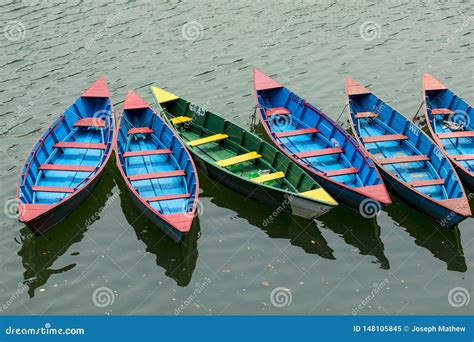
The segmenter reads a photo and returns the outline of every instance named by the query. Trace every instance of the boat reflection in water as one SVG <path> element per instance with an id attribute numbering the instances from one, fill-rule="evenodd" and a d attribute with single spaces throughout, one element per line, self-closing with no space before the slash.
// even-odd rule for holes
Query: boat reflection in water
<path id="1" fill-rule="evenodd" d="M 114 179 L 111 175 L 110 164 L 106 166 L 100 181 L 86 201 L 84 202 L 65 219 L 43 236 L 36 236 L 26 227 L 20 231 L 21 235 L 18 241 L 21 245 L 18 255 L 21 257 L 23 266 L 25 270 L 23 274 L 25 286 L 28 286 L 28 293 L 30 297 L 34 297 L 36 289 L 46 284 L 52 275 L 69 271 L 75 267 L 77 263 L 70 263 L 69 265 L 56 269 L 52 267 L 72 246 L 82 240 L 90 225 L 100 219 L 101 209 L 105 207 L 108 200 L 113 196 L 112 191 L 115 184 Z M 79 255 L 79 252 L 72 252 L 71 256 Z"/>
<path id="2" fill-rule="evenodd" d="M 278 213 L 275 218 L 276 209 L 270 207 L 236 193 L 224 186 L 217 183 L 205 175 L 200 172 L 200 184 L 206 190 L 199 196 L 211 198 L 211 202 L 222 208 L 228 208 L 237 214 L 237 216 L 246 220 L 252 225 L 257 227 L 266 233 L 270 238 L 279 239 L 288 239 L 292 245 L 300 247 L 307 253 L 312 254 L 316 254 L 326 259 L 335 260 L 333 252 L 314 221 L 301 218 L 282 212 Z"/>
<path id="3" fill-rule="evenodd" d="M 460 231 L 457 226 L 446 228 L 421 215 L 418 211 L 407 206 L 403 205 L 403 209 L 400 209 L 402 205 L 397 197 L 393 196 L 394 204 L 386 210 L 389 216 L 394 220 L 396 224 L 402 227 L 415 239 L 415 243 L 419 246 L 427 249 L 432 253 L 434 257 L 446 263 L 447 270 L 461 272 L 467 271 L 467 266 L 461 242 Z"/>
<path id="4" fill-rule="evenodd" d="M 195 217 L 189 233 L 187 234 L 182 242 L 178 244 L 169 237 L 144 216 L 136 206 L 132 205 L 130 195 L 125 186 L 123 180 L 118 178 L 117 182 L 120 194 L 121 206 L 124 214 L 127 221 L 134 229 L 138 239 L 146 245 L 146 251 L 155 255 L 156 257 L 155 261 L 157 265 L 165 270 L 165 275 L 175 280 L 178 286 L 184 287 L 188 285 L 192 279 L 192 275 L 195 269 L 198 256 L 197 241 L 200 235 L 200 228 L 199 217 Z"/>
<path id="5" fill-rule="evenodd" d="M 346 243 L 357 248 L 361 255 L 371 255 L 375 257 L 377 262 L 382 269 L 390 269 L 390 263 L 384 253 L 384 245 L 380 237 L 380 228 L 375 218 L 364 218 L 358 213 L 343 207 L 333 209 L 328 215 L 325 215 L 318 219 L 329 229 L 335 233 L 341 236 Z M 340 220 L 342 216 L 345 220 Z"/>

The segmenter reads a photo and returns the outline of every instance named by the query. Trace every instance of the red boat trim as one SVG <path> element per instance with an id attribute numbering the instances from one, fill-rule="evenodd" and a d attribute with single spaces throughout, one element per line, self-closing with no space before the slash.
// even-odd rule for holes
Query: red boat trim
<path id="1" fill-rule="evenodd" d="M 298 158 L 306 158 L 322 156 L 333 154 L 337 154 L 345 152 L 340 148 L 326 148 L 326 149 L 307 151 L 306 151 L 295 154 Z"/>
<path id="2" fill-rule="evenodd" d="M 276 88 L 280 88 L 283 86 L 268 76 L 256 69 L 253 70 L 254 84 L 254 88 L 257 90 L 267 90 Z"/>
<path id="3" fill-rule="evenodd" d="M 429 74 L 425 73 L 423 77 L 423 87 L 425 91 L 439 90 L 443 90 L 448 89 L 446 86 Z"/>
<path id="4" fill-rule="evenodd" d="M 281 115 L 286 115 L 290 114 L 290 112 L 287 108 L 281 107 L 276 107 L 274 108 L 270 108 L 266 110 L 266 113 L 267 117 Z"/>
<path id="5" fill-rule="evenodd" d="M 173 171 L 157 172 L 145 174 L 140 174 L 128 176 L 129 180 L 132 181 L 146 180 L 151 179 L 168 178 L 172 177 L 185 176 L 185 171 L 183 170 L 177 170 Z"/>
<path id="6" fill-rule="evenodd" d="M 73 142 L 58 142 L 53 145 L 54 148 L 67 148 L 88 149 L 99 149 L 103 150 L 107 149 L 105 144 L 97 143 L 93 143 Z"/>
<path id="7" fill-rule="evenodd" d="M 84 97 L 97 97 L 110 98 L 110 93 L 108 88 L 107 85 L 105 77 L 102 76 L 92 84 L 87 90 L 83 92 L 81 96 Z"/>
<path id="8" fill-rule="evenodd" d="M 439 185 L 443 185 L 445 182 L 445 180 L 443 179 L 430 179 L 428 180 L 424 180 L 408 182 L 406 184 L 413 187 L 422 187 Z"/>
<path id="9" fill-rule="evenodd" d="M 356 167 L 352 167 L 351 168 L 347 168 L 335 170 L 325 171 L 326 176 L 331 177 L 358 173 L 358 168 Z"/>
<path id="10" fill-rule="evenodd" d="M 452 158 L 457 161 L 465 161 L 474 160 L 474 154 L 470 154 L 466 155 L 451 155 L 451 159 Z"/>
<path id="11" fill-rule="evenodd" d="M 314 128 L 303 128 L 305 129 L 300 129 L 287 131 L 275 133 L 275 135 L 279 138 L 283 138 L 295 136 L 311 134 L 317 133 L 321 132 L 318 129 Z"/>
<path id="12" fill-rule="evenodd" d="M 376 161 L 380 163 L 381 165 L 390 164 L 405 163 L 414 162 L 429 161 L 430 159 L 428 156 L 424 155 L 413 155 L 411 156 L 402 156 L 389 158 L 385 158 L 377 159 Z"/>
<path id="13" fill-rule="evenodd" d="M 33 186 L 32 189 L 33 191 L 40 192 L 49 192 L 68 193 L 73 193 L 75 189 L 74 188 L 66 187 L 45 186 L 44 186 Z"/>
<path id="14" fill-rule="evenodd" d="M 103 119 L 99 118 L 83 118 L 76 121 L 77 122 L 73 125 L 76 127 L 105 127 L 105 122 Z"/>
<path id="15" fill-rule="evenodd" d="M 147 134 L 154 133 L 153 129 L 152 129 L 148 127 L 140 127 L 138 128 L 133 128 L 129 129 L 128 133 L 129 135 L 138 134 Z"/>
<path id="16" fill-rule="evenodd" d="M 390 141 L 397 140 L 405 140 L 409 138 L 405 135 L 401 134 L 386 134 L 388 135 L 377 136 L 363 137 L 362 140 L 365 143 L 373 143 Z"/>
<path id="17" fill-rule="evenodd" d="M 432 109 L 431 112 L 432 115 L 447 115 L 455 113 L 451 110 L 446 108 L 435 108 L 437 109 Z"/>
<path id="18" fill-rule="evenodd" d="M 172 152 L 172 150 L 168 149 L 159 149 L 155 150 L 149 150 L 131 151 L 123 153 L 123 157 L 125 158 L 130 157 L 145 156 L 156 155 L 167 154 L 171 154 Z"/>
<path id="19" fill-rule="evenodd" d="M 378 116 L 378 114 L 371 112 L 360 112 L 353 116 L 357 119 L 368 118 L 377 118 Z"/>
<path id="20" fill-rule="evenodd" d="M 370 91 L 351 78 L 347 78 L 346 83 L 346 94 L 350 96 L 356 95 L 360 95 L 371 94 L 371 91 Z"/>
<path id="21" fill-rule="evenodd" d="M 130 91 L 127 95 L 124 102 L 123 106 L 123 110 L 139 109 L 146 108 L 150 108 L 146 101 L 145 101 L 133 91 Z"/>
<path id="22" fill-rule="evenodd" d="M 437 135 L 439 139 L 443 139 L 460 138 L 470 138 L 474 137 L 474 131 L 455 131 L 457 132 L 443 133 L 438 133 Z"/>
<path id="23" fill-rule="evenodd" d="M 92 172 L 97 168 L 94 166 L 83 166 L 77 165 L 57 164 L 43 164 L 38 167 L 39 170 L 46 170 L 61 171 L 82 172 Z"/>
<path id="24" fill-rule="evenodd" d="M 160 201 L 171 200 L 189 198 L 191 194 L 187 193 L 185 194 L 177 194 L 158 196 L 145 198 L 143 199 L 149 202 L 156 201 Z"/>

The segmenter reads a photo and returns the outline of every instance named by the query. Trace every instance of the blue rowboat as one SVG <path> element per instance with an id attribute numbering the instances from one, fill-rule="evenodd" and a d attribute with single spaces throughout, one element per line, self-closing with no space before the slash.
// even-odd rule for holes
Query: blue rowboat
<path id="1" fill-rule="evenodd" d="M 144 212 L 146 216 L 176 242 L 181 242 L 190 230 L 196 213 L 199 186 L 195 165 L 187 150 L 173 131 L 153 110 L 147 103 L 134 92 L 129 92 L 125 99 L 119 119 L 116 146 L 116 158 L 118 167 L 127 186 L 132 198 L 140 210 Z"/>
<path id="2" fill-rule="evenodd" d="M 470 105 L 429 74 L 425 74 L 423 78 L 423 93 L 425 117 L 432 136 L 435 142 L 442 151 L 447 155 L 458 172 L 461 179 L 470 190 L 474 192 L 474 110 Z"/>
<path id="3" fill-rule="evenodd" d="M 397 192 L 406 201 L 438 222 L 443 226 L 453 226 L 471 215 L 469 204 L 458 176 L 449 161 L 441 151 L 426 134 L 402 115 L 351 78 L 346 83 L 346 95 L 349 107 L 349 119 L 354 133 L 360 145 L 366 150 L 377 165 L 390 188 Z"/>
<path id="4" fill-rule="evenodd" d="M 318 109 L 291 91 L 258 70 L 254 70 L 253 74 L 255 94 L 261 122 L 271 140 L 281 151 L 307 171 L 337 201 L 363 213 L 372 214 L 391 202 L 390 198 L 382 179 L 376 167 L 348 133 Z"/>
<path id="5" fill-rule="evenodd" d="M 54 121 L 32 148 L 23 166 L 18 182 L 17 194 L 19 210 L 19 220 L 24 223 L 33 231 L 38 234 L 44 233 L 61 221 L 68 215 L 83 201 L 87 198 L 99 179 L 100 175 L 112 153 L 115 129 L 112 103 L 105 78 L 101 77 L 93 84 L 61 115 Z"/>

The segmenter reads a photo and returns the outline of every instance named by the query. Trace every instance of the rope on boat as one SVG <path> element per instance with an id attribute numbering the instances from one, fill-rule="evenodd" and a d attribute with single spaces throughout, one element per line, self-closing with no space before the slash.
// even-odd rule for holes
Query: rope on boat
<path id="1" fill-rule="evenodd" d="M 422 101 L 416 113 L 413 117 L 411 121 L 414 122 L 418 120 L 419 120 L 418 113 L 419 115 L 419 112 L 421 109 L 424 103 L 424 101 Z"/>
<path id="2" fill-rule="evenodd" d="M 346 103 L 337 119 L 336 118 L 336 123 L 339 123 L 339 120 L 345 111 L 348 105 L 347 103 Z"/>

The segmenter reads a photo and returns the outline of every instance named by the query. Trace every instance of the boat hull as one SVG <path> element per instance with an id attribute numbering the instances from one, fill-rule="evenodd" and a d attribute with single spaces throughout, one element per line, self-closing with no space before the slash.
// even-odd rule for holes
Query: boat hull
<path id="1" fill-rule="evenodd" d="M 103 170 L 102 172 L 95 177 L 89 184 L 78 193 L 63 203 L 59 204 L 43 214 L 29 221 L 19 221 L 26 225 L 29 229 L 33 231 L 35 235 L 43 235 L 56 225 L 65 219 L 81 204 L 88 198 L 102 176 Z"/>
<path id="2" fill-rule="evenodd" d="M 162 232 L 164 233 L 174 241 L 177 243 L 183 242 L 185 235 L 159 216 L 153 212 L 145 205 L 143 203 L 135 194 L 132 190 L 127 187 L 127 190 L 131 198 L 136 206 L 154 225 L 159 227 Z"/>
<path id="3" fill-rule="evenodd" d="M 450 210 L 444 206 L 440 205 L 433 201 L 428 201 L 425 197 L 409 188 L 403 184 L 390 174 L 380 167 L 379 169 L 390 189 L 394 191 L 398 196 L 411 205 L 444 227 L 451 227 L 456 225 L 465 219 L 466 217 L 458 214 Z"/>

